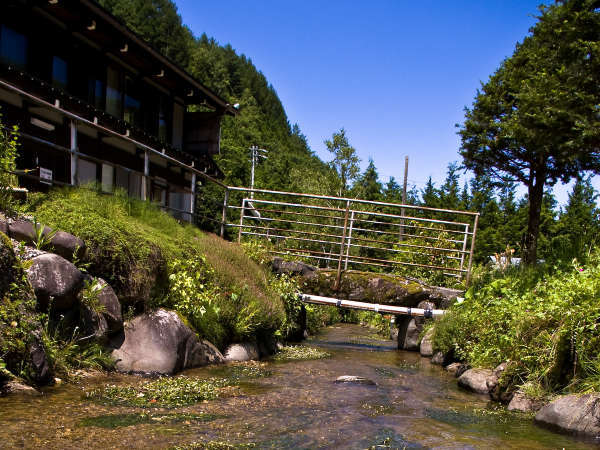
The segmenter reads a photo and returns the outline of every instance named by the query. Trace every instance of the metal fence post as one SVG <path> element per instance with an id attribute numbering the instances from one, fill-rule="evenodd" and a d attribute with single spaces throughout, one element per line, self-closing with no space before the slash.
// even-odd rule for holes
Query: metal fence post
<path id="1" fill-rule="evenodd" d="M 224 238 L 226 222 L 227 220 L 227 212 L 229 196 L 229 189 L 226 189 L 225 192 L 222 211 L 222 218 L 220 232 L 220 238 Z"/>
<path id="2" fill-rule="evenodd" d="M 351 213 L 349 232 L 348 236 L 348 240 L 346 248 L 346 255 L 344 267 L 344 270 L 347 270 L 351 243 L 352 239 L 353 226 L 354 220 L 354 216 L 355 212 L 354 209 Z"/>
<path id="3" fill-rule="evenodd" d="M 239 227 L 238 236 L 238 243 L 241 243 L 242 232 L 243 222 L 245 211 L 245 204 L 247 199 L 243 197 L 241 207 Z"/>
<path id="4" fill-rule="evenodd" d="M 464 266 L 464 257 L 466 249 L 469 230 L 469 224 L 466 224 L 465 227 L 463 243 L 461 256 L 460 269 L 462 270 Z"/>
<path id="5" fill-rule="evenodd" d="M 473 232 L 471 241 L 471 245 L 470 249 L 468 267 L 467 272 L 466 283 L 466 287 L 470 287 L 469 286 L 471 279 L 471 274 L 472 264 L 476 235 L 478 224 L 479 217 L 479 213 L 478 212 L 475 216 Z"/>
<path id="6" fill-rule="evenodd" d="M 342 237 L 340 245 L 340 252 L 338 262 L 336 281 L 334 287 L 335 292 L 340 288 L 341 275 L 342 261 L 344 253 L 344 247 L 347 230 L 350 205 L 350 200 L 347 200 L 345 213 L 344 220 L 344 224 Z"/>

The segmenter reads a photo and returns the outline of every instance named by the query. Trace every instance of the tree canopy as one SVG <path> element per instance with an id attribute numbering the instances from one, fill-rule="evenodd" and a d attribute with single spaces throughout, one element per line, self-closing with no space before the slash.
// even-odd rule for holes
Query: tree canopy
<path id="1" fill-rule="evenodd" d="M 518 44 L 512 56 L 505 60 L 477 94 L 472 107 L 466 109 L 465 120 L 459 132 L 461 136 L 461 152 L 465 166 L 479 175 L 486 173 L 497 183 L 520 182 L 528 187 L 529 213 L 524 256 L 527 263 L 535 262 L 544 188 L 553 185 L 559 180 L 566 182 L 585 171 L 600 173 L 600 39 L 600 13 L 597 0 L 571 0 L 544 7 L 537 23 L 522 43 Z"/>

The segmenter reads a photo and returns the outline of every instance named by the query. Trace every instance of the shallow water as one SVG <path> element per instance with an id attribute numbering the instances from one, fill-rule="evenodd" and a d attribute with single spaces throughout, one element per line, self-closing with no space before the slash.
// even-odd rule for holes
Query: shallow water
<path id="1" fill-rule="evenodd" d="M 370 331 L 355 325 L 339 325 L 328 329 L 306 344 L 322 347 L 333 355 L 322 360 L 267 363 L 272 376 L 244 382 L 232 396 L 176 409 L 107 406 L 85 399 L 84 392 L 107 383 L 128 385 L 142 383 L 141 378 L 116 374 L 83 380 L 78 384 L 65 385 L 50 389 L 41 398 L 0 398 L 0 448 L 169 448 L 213 441 L 230 444 L 254 444 L 256 448 L 340 448 L 349 449 L 382 448 L 505 448 L 526 449 L 549 448 L 593 448 L 594 444 L 550 432 L 534 425 L 529 416 L 508 412 L 483 397 L 459 390 L 453 377 L 417 354 L 397 351 L 391 342 L 372 335 Z M 376 381 L 376 386 L 333 383 L 340 375 L 357 375 Z M 213 367 L 190 370 L 184 374 L 191 377 L 217 377 L 227 369 Z"/>

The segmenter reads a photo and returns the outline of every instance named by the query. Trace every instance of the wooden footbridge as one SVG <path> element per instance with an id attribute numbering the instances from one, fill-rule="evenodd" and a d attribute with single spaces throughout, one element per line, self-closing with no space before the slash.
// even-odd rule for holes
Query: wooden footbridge
<path id="1" fill-rule="evenodd" d="M 307 303 L 320 305 L 335 306 L 339 308 L 343 308 L 370 311 L 382 314 L 402 315 L 411 316 L 421 316 L 427 318 L 433 318 L 442 316 L 446 310 L 434 309 L 427 309 L 378 304 L 346 300 L 342 300 L 328 297 L 306 294 L 299 294 L 299 298 L 302 302 Z"/>

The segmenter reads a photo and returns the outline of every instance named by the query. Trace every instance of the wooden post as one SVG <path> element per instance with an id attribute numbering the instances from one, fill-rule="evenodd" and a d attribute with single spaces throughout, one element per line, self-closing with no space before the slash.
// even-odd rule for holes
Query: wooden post
<path id="1" fill-rule="evenodd" d="M 78 157 L 77 153 L 78 149 L 77 134 L 76 122 L 72 119 L 70 122 L 70 156 L 71 178 L 71 185 L 74 186 L 78 185 Z"/>
<path id="2" fill-rule="evenodd" d="M 471 243 L 467 273 L 466 282 L 466 287 L 470 287 L 469 286 L 471 279 L 471 273 L 473 256 L 476 236 L 477 228 L 478 226 L 479 214 L 478 212 L 475 216 L 475 218 L 473 232 Z"/>
<path id="3" fill-rule="evenodd" d="M 344 225 L 342 237 L 340 245 L 340 252 L 338 262 L 337 274 L 335 284 L 332 290 L 336 291 L 339 289 L 341 280 L 341 275 L 342 261 L 344 253 L 344 245 L 347 231 L 349 211 L 350 207 L 350 200 L 347 200 L 344 221 Z"/>
<path id="4" fill-rule="evenodd" d="M 220 233 L 221 238 L 224 238 L 226 222 L 227 220 L 227 211 L 229 195 L 229 189 L 226 189 L 225 192 L 223 205 L 222 212 L 222 217 Z"/>
<path id="5" fill-rule="evenodd" d="M 144 150 L 144 174 L 142 178 L 141 200 L 145 202 L 148 198 L 149 186 L 149 154 L 148 150 Z"/>

